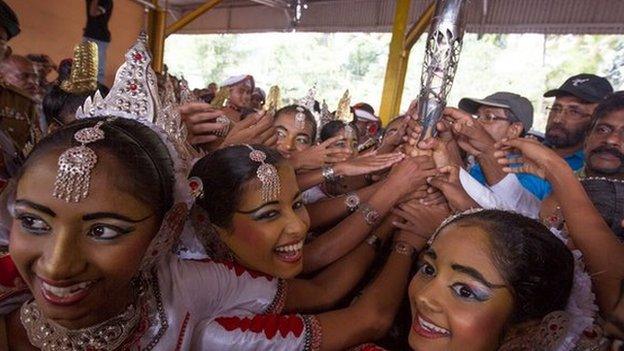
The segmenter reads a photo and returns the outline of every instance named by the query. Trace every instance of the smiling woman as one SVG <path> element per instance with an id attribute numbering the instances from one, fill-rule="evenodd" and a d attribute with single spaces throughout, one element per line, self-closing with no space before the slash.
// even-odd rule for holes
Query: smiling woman
<path id="1" fill-rule="evenodd" d="M 443 224 L 432 243 L 422 256 L 419 269 L 410 285 L 409 293 L 413 322 L 409 338 L 410 345 L 415 350 L 534 350 L 545 345 L 547 350 L 557 350 L 557 338 L 553 336 L 550 344 L 527 331 L 534 329 L 550 313 L 565 309 L 572 286 L 574 265 L 573 256 L 563 243 L 538 222 L 520 215 L 496 210 L 486 210 L 478 212 L 461 215 Z"/>

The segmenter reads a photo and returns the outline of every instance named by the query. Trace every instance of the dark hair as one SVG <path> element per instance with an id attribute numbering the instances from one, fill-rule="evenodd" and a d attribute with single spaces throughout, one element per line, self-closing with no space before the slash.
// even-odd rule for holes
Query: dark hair
<path id="1" fill-rule="evenodd" d="M 228 228 L 231 224 L 232 218 L 240 203 L 245 184 L 249 181 L 256 178 L 256 173 L 261 163 L 252 161 L 249 157 L 251 150 L 245 145 L 238 145 L 217 150 L 199 160 L 194 166 L 190 173 L 190 177 L 198 177 L 203 183 L 204 196 L 196 200 L 196 204 L 200 206 L 207 214 L 212 223 L 223 228 Z M 260 145 L 252 145 L 254 149 L 262 151 L 266 154 L 266 163 L 276 166 L 284 160 L 276 150 Z"/>
<path id="2" fill-rule="evenodd" d="M 155 207 L 156 214 L 161 217 L 172 207 L 175 178 L 172 159 L 167 148 L 158 135 L 148 127 L 138 122 L 124 118 L 118 118 L 104 123 L 101 128 L 105 134 L 105 138 L 88 145 L 100 156 L 105 154 L 110 155 L 120 164 L 118 168 L 109 172 L 117 174 L 119 189 L 129 193 L 146 204 Z M 74 134 L 81 129 L 94 126 L 98 122 L 108 118 L 100 117 L 75 121 L 45 137 L 34 147 L 17 177 L 19 179 L 31 164 L 35 164 L 39 158 L 52 151 L 65 150 L 78 144 L 74 140 Z"/>
<path id="3" fill-rule="evenodd" d="M 64 125 L 68 123 L 64 119 L 65 116 L 74 115 L 77 109 L 84 104 L 86 98 L 93 95 L 96 91 L 78 94 L 67 92 L 61 89 L 59 85 L 54 85 L 44 97 L 42 104 L 44 115 L 49 126 L 50 122 L 56 122 L 61 125 Z M 98 90 L 104 97 L 108 92 L 108 88 L 98 82 Z"/>
<path id="4" fill-rule="evenodd" d="M 489 240 L 495 265 L 510 287 L 514 296 L 515 306 L 511 322 L 519 323 L 534 319 L 540 319 L 551 312 L 565 309 L 572 288 L 574 271 L 574 259 L 572 254 L 565 244 L 554 235 L 540 222 L 516 213 L 498 210 L 484 210 L 479 212 L 461 215 L 448 223 L 462 226 L 476 225 L 489 234 Z"/>
<path id="5" fill-rule="evenodd" d="M 589 130 L 593 129 L 599 120 L 605 117 L 610 114 L 624 109 L 624 91 L 618 91 L 609 95 L 602 100 L 599 104 L 594 111 L 591 126 Z"/>
<path id="6" fill-rule="evenodd" d="M 359 135 L 357 125 L 354 123 L 346 123 L 342 121 L 338 120 L 333 121 L 329 122 L 324 125 L 321 130 L 320 137 L 320 141 L 323 142 L 335 136 L 349 124 L 355 131 L 356 136 L 359 138 Z"/>
<path id="7" fill-rule="evenodd" d="M 292 114 L 293 118 L 299 112 L 297 108 L 302 108 L 306 119 L 306 122 L 311 125 L 312 129 L 311 141 L 313 144 L 316 140 L 317 132 L 317 123 L 315 118 L 313 114 L 306 108 L 302 106 L 298 105 L 290 105 L 283 107 L 277 111 L 275 115 L 275 120 L 281 115 Z"/>

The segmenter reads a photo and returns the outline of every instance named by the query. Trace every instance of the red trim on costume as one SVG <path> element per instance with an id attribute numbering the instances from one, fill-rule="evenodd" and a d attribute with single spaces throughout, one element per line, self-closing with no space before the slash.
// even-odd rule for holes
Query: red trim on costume
<path id="1" fill-rule="evenodd" d="M 179 334 L 176 349 L 174 350 L 179 351 L 180 351 L 182 347 L 183 340 L 190 317 L 190 314 L 191 313 L 187 312 L 183 321 Z"/>
<path id="2" fill-rule="evenodd" d="M 250 318 L 246 317 L 242 318 L 238 317 L 224 317 L 216 318 L 216 322 L 228 331 L 240 330 L 244 332 L 250 331 L 256 333 L 263 333 L 270 341 L 279 332 L 282 338 L 286 338 L 291 333 L 297 338 L 301 336 L 304 330 L 304 323 L 301 317 L 297 315 L 286 315 L 268 314 L 266 315 L 257 315 Z"/>

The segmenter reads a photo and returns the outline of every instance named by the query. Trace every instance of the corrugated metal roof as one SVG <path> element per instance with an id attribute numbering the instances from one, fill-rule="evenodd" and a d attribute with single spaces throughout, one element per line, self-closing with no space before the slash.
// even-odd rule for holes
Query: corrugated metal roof
<path id="1" fill-rule="evenodd" d="M 471 32 L 484 33 L 530 33 L 563 34 L 624 34 L 624 0 L 470 0 L 469 5 L 467 30 Z M 304 11 L 302 20 L 296 30 L 303 31 L 338 32 L 345 31 L 390 31 L 393 19 L 395 0 L 308 0 L 308 9 Z M 231 33 L 281 31 L 289 29 L 289 21 L 284 10 L 259 4 L 249 0 L 224 0 L 222 4 L 199 18 L 180 32 L 183 33 Z M 196 0 L 168 0 L 168 7 L 179 16 L 195 7 L 203 2 Z M 431 1 L 413 0 L 410 12 L 411 21 L 415 21 Z"/>

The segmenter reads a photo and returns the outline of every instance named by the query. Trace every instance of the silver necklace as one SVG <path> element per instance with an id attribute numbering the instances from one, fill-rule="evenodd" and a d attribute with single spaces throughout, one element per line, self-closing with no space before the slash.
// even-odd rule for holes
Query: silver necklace
<path id="1" fill-rule="evenodd" d="M 581 181 L 604 181 L 614 183 L 619 183 L 624 184 L 624 179 L 619 179 L 613 178 L 592 176 L 593 177 L 588 177 L 580 178 Z"/>
<path id="2" fill-rule="evenodd" d="M 30 343 L 44 351 L 102 350 L 114 350 L 121 346 L 128 338 L 138 325 L 141 318 L 141 314 L 134 305 L 130 305 L 124 312 L 95 326 L 76 330 L 69 330 L 52 321 L 48 320 L 43 314 L 35 301 L 24 303 L 20 311 L 20 319 L 28 335 Z"/>

